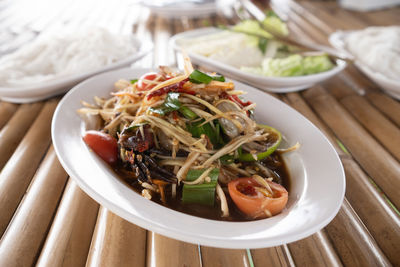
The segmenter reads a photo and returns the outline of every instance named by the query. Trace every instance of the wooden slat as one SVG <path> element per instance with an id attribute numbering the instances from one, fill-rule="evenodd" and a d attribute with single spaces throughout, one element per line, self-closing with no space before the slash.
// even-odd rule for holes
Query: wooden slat
<path id="1" fill-rule="evenodd" d="M 317 8 L 317 4 L 304 1 L 298 4 L 292 3 L 292 7 L 296 6 L 296 11 L 300 13 L 301 12 L 308 15 L 309 14 L 315 18 L 318 18 L 311 22 L 317 27 L 320 27 L 319 24 L 321 21 L 325 22 L 325 28 L 320 30 L 327 30 L 328 27 L 330 27 L 331 31 L 338 29 L 363 29 L 365 26 L 363 22 L 361 21 L 359 16 L 357 16 L 346 14 L 348 11 L 338 8 L 337 4 L 333 4 L 328 2 L 324 3 L 325 9 Z M 304 18 L 309 19 L 308 16 L 304 16 Z M 319 19 L 323 16 L 323 20 Z"/>
<path id="2" fill-rule="evenodd" d="M 342 159 L 342 160 L 346 174 L 346 197 L 356 211 L 360 218 L 367 227 L 369 231 L 385 254 L 394 265 L 400 265 L 400 247 L 397 245 L 400 244 L 400 219 L 398 214 L 394 212 L 387 202 L 371 183 L 366 175 L 360 167 L 351 159 Z"/>
<path id="3" fill-rule="evenodd" d="M 242 249 L 238 250 L 234 249 L 226 249 L 209 247 L 201 246 L 201 252 L 203 267 L 221 267 L 225 266 L 236 267 L 249 267 L 250 263 L 248 258 L 247 251 Z"/>
<path id="4" fill-rule="evenodd" d="M 187 266 L 200 267 L 202 266 L 201 261 L 199 254 L 198 246 L 196 245 L 183 242 L 168 238 L 149 231 L 147 235 L 147 266 L 167 267 L 174 266 Z"/>
<path id="5" fill-rule="evenodd" d="M 251 250 L 252 259 L 255 267 L 265 266 L 267 262 L 269 266 L 280 266 L 284 267 L 295 266 L 295 264 L 292 258 L 288 248 L 287 245 L 282 245 L 284 246 L 272 247 L 273 248 L 255 249 Z"/>
<path id="6" fill-rule="evenodd" d="M 2 128 L 12 116 L 16 111 L 18 108 L 18 106 L 19 105 L 6 102 L 0 102 L 0 129 L 2 129 Z"/>
<path id="7" fill-rule="evenodd" d="M 370 102 L 384 114 L 389 118 L 399 127 L 400 127 L 400 116 L 397 114 L 400 114 L 400 103 L 397 101 L 385 95 L 378 93 L 368 93 L 366 96 Z"/>
<path id="8" fill-rule="evenodd" d="M 365 90 L 364 88 L 360 88 L 360 90 L 355 90 L 352 86 L 348 84 L 346 80 L 345 73 L 340 73 L 338 76 L 334 77 L 323 82 L 321 85 L 324 88 L 334 97 L 339 101 L 346 97 L 351 96 L 357 95 L 361 96 L 365 95 Z"/>
<path id="9" fill-rule="evenodd" d="M 51 147 L 33 179 L 31 184 L 12 221 L 11 222 L 0 243 L 0 266 L 30 266 L 34 264 L 41 247 L 44 243 L 47 232 L 51 225 L 52 220 L 62 194 L 67 179 L 67 175 L 60 164 L 52 147 Z"/>
<path id="10" fill-rule="evenodd" d="M 357 16 L 364 21 L 369 25 L 380 26 L 387 26 L 400 25 L 399 14 L 400 14 L 400 10 L 398 6 L 394 6 L 389 9 L 379 10 L 362 13 L 362 16 Z"/>
<path id="11" fill-rule="evenodd" d="M 6 127 L 3 128 L 0 132 L 0 170 L 2 169 L 18 145 L 27 132 L 29 128 L 38 114 L 44 103 L 38 103 L 21 105 L 15 113 L 7 123 Z"/>
<path id="12" fill-rule="evenodd" d="M 396 262 L 396 257 L 399 253 L 397 246 L 393 245 L 397 242 L 400 242 L 398 235 L 398 216 L 373 186 L 357 164 L 350 158 L 342 152 L 341 156 L 347 178 L 347 193 L 346 195 L 356 211 L 359 213 L 363 221 L 368 227 L 374 237 L 380 246 L 392 262 Z M 311 120 L 317 127 L 321 128 L 321 124 L 325 127 L 323 123 L 318 119 L 298 93 L 291 93 L 286 95 L 290 104 L 300 112 Z M 324 130 L 324 133 L 330 135 L 330 131 Z M 392 232 L 389 239 L 387 231 Z M 395 231 L 387 229 L 396 229 Z M 309 258 L 314 260 L 314 257 Z M 291 252 L 295 253 L 292 249 Z M 296 258 L 294 253 L 293 257 Z"/>
<path id="13" fill-rule="evenodd" d="M 117 266 L 121 267 L 126 266 L 145 266 L 146 256 L 146 230 L 128 222 L 104 208 L 105 207 L 100 207 L 99 214 L 97 220 L 96 227 L 94 231 L 91 245 L 86 266 L 105 266 Z"/>
<path id="14" fill-rule="evenodd" d="M 327 233 L 332 241 L 334 246 L 344 265 L 349 266 L 390 266 L 391 264 L 369 233 L 346 200 L 345 198 L 341 209 L 338 214 L 329 225 L 325 228 Z"/>
<path id="15" fill-rule="evenodd" d="M 342 80 L 335 78 L 323 83 L 323 87 L 329 91 L 347 110 L 350 113 L 387 149 L 394 157 L 400 160 L 400 129 L 381 113 L 363 97 L 357 94 L 347 85 Z"/>
<path id="16" fill-rule="evenodd" d="M 24 138 L 21 142 L 12 156 L 5 166 L 0 174 L 0 208 L 1 212 L 0 223 L 0 236 L 4 233 L 5 230 L 24 194 L 38 166 L 50 143 L 50 124 L 53 113 L 58 101 L 52 100 L 47 102 Z"/>
<path id="17" fill-rule="evenodd" d="M 335 137 L 331 130 L 321 120 L 312 110 L 307 104 L 304 100 L 299 93 L 295 92 L 293 93 L 289 93 L 284 96 L 282 100 L 298 111 L 314 124 L 315 126 L 319 128 L 328 139 L 335 149 L 338 154 L 343 156 L 345 154 L 341 148 L 339 147 Z"/>
<path id="18" fill-rule="evenodd" d="M 398 128 L 387 119 L 362 97 L 357 95 L 353 95 L 345 98 L 340 101 L 346 108 L 371 134 L 396 158 L 400 161 L 400 129 Z"/>
<path id="19" fill-rule="evenodd" d="M 349 115 L 340 104 L 321 87 L 317 86 L 304 93 L 306 100 L 323 119 L 327 125 L 331 128 L 354 157 L 374 180 L 384 191 L 395 205 L 400 206 L 400 194 L 398 194 L 398 188 L 400 188 L 400 164 L 367 133 L 363 127 Z"/>
<path id="20" fill-rule="evenodd" d="M 332 246 L 329 239 L 326 235 L 324 231 L 320 231 L 305 239 L 289 244 L 288 245 L 289 249 L 294 261 L 297 266 L 342 266 L 342 263 L 335 250 Z"/>
<path id="21" fill-rule="evenodd" d="M 55 218 L 43 248 L 36 266 L 46 266 L 50 267 L 57 266 L 73 267 L 78 266 L 84 266 L 88 255 L 91 239 L 97 218 L 98 204 L 89 197 L 70 179 L 67 185 Z"/>

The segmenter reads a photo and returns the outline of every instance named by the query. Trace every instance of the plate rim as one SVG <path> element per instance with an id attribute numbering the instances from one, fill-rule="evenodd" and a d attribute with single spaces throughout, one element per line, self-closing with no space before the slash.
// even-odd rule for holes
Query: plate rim
<path id="1" fill-rule="evenodd" d="M 269 241 L 267 245 L 265 243 L 265 237 L 252 240 L 250 245 L 249 240 L 237 242 L 230 242 L 223 239 L 210 239 L 210 237 L 200 237 L 194 234 L 182 233 L 178 231 L 173 231 L 157 224 L 146 221 L 136 215 L 128 214 L 120 207 L 98 195 L 96 191 L 84 183 L 84 178 L 75 177 L 75 172 L 66 162 L 62 156 L 56 136 L 57 119 L 62 110 L 64 104 L 69 98 L 73 94 L 86 84 L 103 76 L 126 71 L 134 72 L 135 71 L 147 71 L 151 69 L 147 68 L 124 68 L 99 74 L 88 79 L 82 82 L 69 91 L 65 97 L 61 100 L 56 109 L 53 118 L 51 126 L 51 130 L 53 145 L 58 158 L 61 164 L 67 172 L 74 180 L 88 195 L 119 216 L 129 221 L 142 227 L 169 237 L 187 242 L 215 247 L 236 248 L 258 248 L 274 246 L 283 244 L 281 240 Z M 281 105 L 288 106 L 291 110 L 291 112 L 295 112 L 305 120 L 312 128 L 318 132 L 324 143 L 328 146 L 330 151 L 338 164 L 340 176 L 338 181 L 342 184 L 341 190 L 341 194 L 338 199 L 340 200 L 333 210 L 331 214 L 308 230 L 294 236 L 285 238 L 285 243 L 293 242 L 306 237 L 326 226 L 336 215 L 340 208 L 345 194 L 345 173 L 339 157 L 332 145 L 319 129 L 301 114 L 289 106 L 284 103 L 279 101 Z M 246 222 L 224 222 L 195 217 L 198 221 L 210 221 L 214 224 L 234 224 L 238 225 L 243 223 L 250 224 L 259 222 L 260 221 Z M 185 216 L 194 217 L 190 215 L 185 214 L 163 207 L 169 212 L 181 214 L 180 216 Z M 266 95 L 267 98 L 273 99 L 273 96 Z"/>

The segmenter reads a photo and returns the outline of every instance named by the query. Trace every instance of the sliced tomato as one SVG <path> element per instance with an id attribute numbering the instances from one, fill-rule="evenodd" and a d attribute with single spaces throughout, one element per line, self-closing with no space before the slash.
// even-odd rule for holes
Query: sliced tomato
<path id="1" fill-rule="evenodd" d="M 156 80 L 156 79 L 161 77 L 161 75 L 157 73 L 153 72 L 152 72 L 144 74 L 140 77 L 137 83 L 137 89 L 140 91 L 147 91 L 153 88 L 156 85 L 147 82 L 146 84 L 146 81 L 151 81 Z"/>
<path id="2" fill-rule="evenodd" d="M 89 130 L 91 131 L 87 131 L 83 137 L 84 142 L 101 158 L 109 164 L 113 164 L 116 163 L 118 156 L 118 145 L 116 139 L 110 135 L 99 131 Z"/>
<path id="3" fill-rule="evenodd" d="M 263 187 L 255 179 L 250 177 L 251 178 L 239 178 L 230 182 L 228 185 L 229 194 L 235 204 L 239 209 L 242 212 L 251 218 L 265 218 L 271 215 L 275 215 L 281 212 L 284 208 L 288 200 L 288 192 L 284 187 L 276 183 L 267 181 L 273 192 L 272 196 L 268 197 L 264 194 L 258 191 L 256 187 Z"/>

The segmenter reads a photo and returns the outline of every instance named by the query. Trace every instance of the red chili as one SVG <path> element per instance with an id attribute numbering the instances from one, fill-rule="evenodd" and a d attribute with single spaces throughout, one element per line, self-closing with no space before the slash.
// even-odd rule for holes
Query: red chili
<path id="1" fill-rule="evenodd" d="M 191 93 L 189 94 L 193 93 L 194 95 L 194 92 L 183 90 L 183 85 L 189 80 L 187 79 L 186 79 L 182 81 L 181 82 L 169 85 L 165 87 L 159 89 L 149 94 L 147 98 L 149 101 L 152 97 L 159 96 L 169 93 L 170 92 Z"/>
<path id="2" fill-rule="evenodd" d="M 228 96 L 230 97 L 232 101 L 234 101 L 238 103 L 244 107 L 245 107 L 252 104 L 252 102 L 250 101 L 244 102 L 236 95 L 230 95 L 232 96 Z"/>
<path id="3" fill-rule="evenodd" d="M 178 117 L 177 111 L 174 111 L 172 112 L 173 118 L 175 121 L 178 121 L 179 118 Z"/>

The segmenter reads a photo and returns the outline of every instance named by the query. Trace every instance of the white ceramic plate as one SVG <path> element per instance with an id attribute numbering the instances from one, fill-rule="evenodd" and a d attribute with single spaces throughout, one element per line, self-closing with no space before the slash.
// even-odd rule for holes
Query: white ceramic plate
<path id="1" fill-rule="evenodd" d="M 18 103 L 23 103 L 34 102 L 48 98 L 66 92 L 79 82 L 89 77 L 99 73 L 127 66 L 143 57 L 151 51 L 153 46 L 151 42 L 141 42 L 136 40 L 139 44 L 139 48 L 137 52 L 121 60 L 95 70 L 89 71 L 85 73 L 79 73 L 72 75 L 57 78 L 39 83 L 35 83 L 29 86 L 16 88 L 4 87 L 0 87 L 0 99 L 11 102 Z"/>
<path id="2" fill-rule="evenodd" d="M 387 77 L 381 73 L 375 71 L 370 68 L 358 60 L 355 60 L 355 65 L 367 76 L 383 89 L 387 93 L 396 99 L 400 100 L 400 82 L 393 79 Z M 352 31 L 338 31 L 330 35 L 329 40 L 332 45 L 336 48 L 346 53 L 351 53 L 346 50 L 344 40 L 346 36 L 352 33 Z"/>
<path id="3" fill-rule="evenodd" d="M 231 248 L 257 248 L 275 246 L 304 238 L 321 229 L 332 220 L 340 208 L 345 193 L 345 179 L 343 169 L 338 156 L 331 145 L 319 130 L 300 114 L 289 106 L 263 92 L 242 83 L 235 82 L 236 87 L 248 92 L 247 99 L 258 103 L 256 114 L 257 121 L 273 126 L 282 131 L 288 143 L 293 144 L 297 141 L 301 143 L 301 147 L 298 151 L 285 154 L 284 159 L 287 164 L 291 177 L 291 186 L 287 208 L 280 214 L 269 219 L 247 222 L 227 222 L 205 219 L 181 213 L 165 207 L 144 198 L 122 182 L 104 162 L 88 149 L 82 140 L 85 125 L 75 111 L 81 107 L 80 100 L 93 103 L 93 96 L 108 97 L 113 88 L 114 82 L 121 78 L 132 79 L 140 76 L 149 70 L 143 69 L 122 69 L 95 76 L 79 84 L 64 97 L 57 107 L 52 123 L 52 138 L 55 150 L 63 167 L 85 192 L 102 205 L 123 218 L 144 228 L 175 239 L 208 246 Z"/>
<path id="4" fill-rule="evenodd" d="M 328 71 L 316 74 L 294 77 L 268 77 L 245 72 L 237 68 L 221 62 L 194 53 L 188 52 L 192 62 L 200 65 L 207 66 L 216 71 L 222 74 L 229 76 L 269 92 L 282 93 L 297 91 L 309 88 L 315 84 L 330 78 L 342 71 L 346 66 L 346 62 L 341 60 L 336 60 L 336 67 Z M 171 39 L 171 44 L 175 51 L 180 52 L 181 48 L 182 40 L 194 38 L 215 33 L 222 30 L 210 27 L 185 32 L 174 35 Z"/>
<path id="5" fill-rule="evenodd" d="M 183 1 L 181 0 L 167 1 L 164 4 L 162 0 L 154 1 L 149 1 L 145 0 L 141 3 L 150 9 L 152 13 L 156 14 L 160 16 L 168 18 L 191 17 L 202 17 L 206 16 L 210 14 L 216 13 L 219 8 L 226 8 L 232 5 L 234 1 L 232 0 L 226 0 L 204 1 Z"/>

